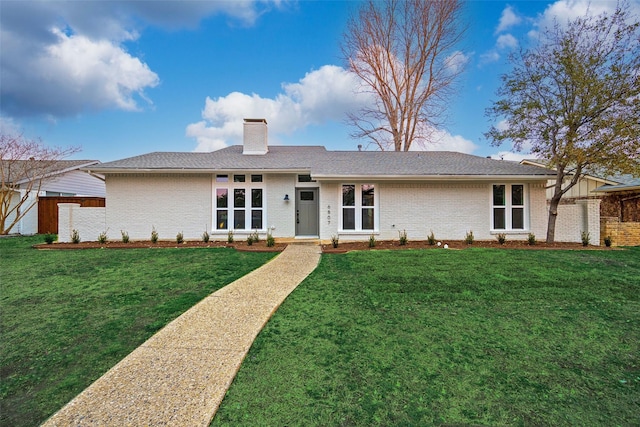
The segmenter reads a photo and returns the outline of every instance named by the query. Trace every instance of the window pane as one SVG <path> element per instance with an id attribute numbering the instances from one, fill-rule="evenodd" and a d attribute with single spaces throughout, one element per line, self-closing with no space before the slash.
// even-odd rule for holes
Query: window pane
<path id="1" fill-rule="evenodd" d="M 506 199 L 505 194 L 505 185 L 493 185 L 493 205 L 496 206 L 505 206 Z"/>
<path id="2" fill-rule="evenodd" d="M 343 185 L 342 188 L 342 205 L 345 206 L 355 206 L 355 185 Z"/>
<path id="3" fill-rule="evenodd" d="M 252 207 L 256 208 L 260 208 L 263 206 L 262 199 L 262 189 L 252 189 Z"/>
<path id="4" fill-rule="evenodd" d="M 343 208 L 343 227 L 341 227 L 345 230 L 354 230 L 355 228 L 355 209 L 353 208 Z"/>
<path id="5" fill-rule="evenodd" d="M 228 175 L 217 175 L 216 178 L 216 182 L 228 182 Z"/>
<path id="6" fill-rule="evenodd" d="M 225 210 L 218 210 L 217 213 L 217 229 L 226 229 L 227 227 L 227 211 Z"/>
<path id="7" fill-rule="evenodd" d="M 524 190 L 523 185 L 513 185 L 512 188 L 512 205 L 515 206 L 523 206 L 524 204 Z"/>
<path id="8" fill-rule="evenodd" d="M 245 175 L 234 175 L 233 180 L 235 182 L 245 182 Z"/>
<path id="9" fill-rule="evenodd" d="M 373 230 L 374 228 L 374 209 L 370 208 L 363 208 L 362 211 L 362 229 L 365 230 Z"/>
<path id="10" fill-rule="evenodd" d="M 245 229 L 245 210 L 234 210 L 234 229 Z"/>
<path id="11" fill-rule="evenodd" d="M 261 175 L 251 175 L 251 182 L 263 182 L 263 176 Z"/>
<path id="12" fill-rule="evenodd" d="M 314 192 L 312 191 L 301 191 L 300 194 L 300 200 L 303 201 L 313 201 L 314 199 Z"/>
<path id="13" fill-rule="evenodd" d="M 505 208 L 494 208 L 493 212 L 494 214 L 493 223 L 494 221 L 493 228 L 496 229 L 505 229 L 506 227 Z"/>
<path id="14" fill-rule="evenodd" d="M 362 206 L 374 206 L 374 185 L 366 184 L 362 186 Z"/>
<path id="15" fill-rule="evenodd" d="M 262 210 L 252 210 L 251 215 L 252 216 L 251 221 L 251 228 L 254 229 L 261 229 L 263 228 L 262 223 Z"/>
<path id="16" fill-rule="evenodd" d="M 218 188 L 216 191 L 217 202 L 216 206 L 219 208 L 224 208 L 228 207 L 228 190 L 225 188 Z"/>
<path id="17" fill-rule="evenodd" d="M 512 211 L 512 229 L 524 229 L 524 209 L 522 208 L 513 208 Z"/>
<path id="18" fill-rule="evenodd" d="M 245 207 L 245 189 L 235 189 L 234 192 L 234 207 L 238 208 L 243 207 Z"/>

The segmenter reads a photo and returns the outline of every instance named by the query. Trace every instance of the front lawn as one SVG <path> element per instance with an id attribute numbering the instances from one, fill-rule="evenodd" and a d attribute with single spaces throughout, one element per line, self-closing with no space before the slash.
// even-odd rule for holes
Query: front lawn
<path id="1" fill-rule="evenodd" d="M 291 294 L 259 335 L 211 425 L 399 426 L 404 425 L 579 426 L 628 426 L 640 424 L 640 247 L 623 251 L 541 251 L 481 249 L 354 252 L 341 255 L 323 255 L 319 268 Z"/>
<path id="2" fill-rule="evenodd" d="M 209 294 L 265 263 L 274 253 L 239 252 L 225 248 L 103 250 L 97 249 L 69 251 L 38 251 L 31 248 L 31 244 L 43 242 L 42 237 L 29 238 L 0 238 L 0 245 L 0 370 L 0 426 L 34 426 L 41 423 L 159 329 Z"/>

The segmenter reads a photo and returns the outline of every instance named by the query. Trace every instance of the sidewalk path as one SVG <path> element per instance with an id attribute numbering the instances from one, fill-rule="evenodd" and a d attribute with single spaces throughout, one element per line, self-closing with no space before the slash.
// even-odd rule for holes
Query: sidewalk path
<path id="1" fill-rule="evenodd" d="M 304 278 L 316 268 L 320 258 L 320 248 L 316 245 L 293 245 L 288 246 L 281 254 L 263 266 L 209 296 L 162 329 L 101 377 L 43 424 L 49 426 L 208 426 L 256 336 L 279 306 Z"/>

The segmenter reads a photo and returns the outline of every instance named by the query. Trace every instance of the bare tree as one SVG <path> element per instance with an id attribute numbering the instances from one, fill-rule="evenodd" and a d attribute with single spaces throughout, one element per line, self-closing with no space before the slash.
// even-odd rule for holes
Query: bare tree
<path id="1" fill-rule="evenodd" d="M 62 159 L 79 151 L 78 147 L 64 148 L 51 148 L 44 145 L 38 140 L 27 139 L 20 135 L 16 135 L 0 131 L 0 234 L 4 235 L 9 233 L 16 224 L 36 205 L 42 185 L 56 169 L 57 163 Z"/>
<path id="2" fill-rule="evenodd" d="M 462 52 L 452 50 L 462 37 L 465 27 L 460 23 L 461 3 L 457 0 L 368 0 L 349 21 L 343 42 L 342 49 L 350 70 L 360 78 L 363 90 L 372 94 L 375 104 L 348 115 L 348 120 L 356 129 L 352 136 L 358 138 L 366 138 L 383 150 L 408 151 L 414 142 L 422 144 L 428 141 L 429 132 L 442 124 L 442 114 L 452 90 L 452 84 L 461 71 Z"/>
<path id="3" fill-rule="evenodd" d="M 617 6 L 615 13 L 596 16 L 585 15 L 570 21 L 566 27 L 557 24 L 545 31 L 538 46 L 511 56 L 511 61 L 514 67 L 510 74 L 502 76 L 502 86 L 497 92 L 501 98 L 486 112 L 490 117 L 507 119 L 507 127 L 492 127 L 486 135 L 496 146 L 509 139 L 517 150 L 530 143 L 532 153 L 546 161 L 556 172 L 554 193 L 550 201 L 547 234 L 547 242 L 554 242 L 558 204 L 562 197 L 586 173 L 614 172 L 640 174 L 640 23 L 630 13 L 627 5 Z"/>

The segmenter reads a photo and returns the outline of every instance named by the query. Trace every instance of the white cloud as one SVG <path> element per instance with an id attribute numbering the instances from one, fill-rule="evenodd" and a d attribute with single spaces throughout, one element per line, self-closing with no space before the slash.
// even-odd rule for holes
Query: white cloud
<path id="1" fill-rule="evenodd" d="M 491 154 L 490 157 L 493 159 L 505 160 L 514 161 L 520 162 L 522 160 L 535 158 L 532 154 L 523 153 L 510 151 L 501 151 L 495 154 Z"/>
<path id="2" fill-rule="evenodd" d="M 359 86 L 356 76 L 338 66 L 326 65 L 305 75 L 299 82 L 283 84 L 283 91 L 274 98 L 264 98 L 256 94 L 250 95 L 236 92 L 214 99 L 207 97 L 202 115 L 204 120 L 188 125 L 186 129 L 186 135 L 197 139 L 196 151 L 211 151 L 235 144 L 240 144 L 242 140 L 242 126 L 243 118 L 265 118 L 269 126 L 269 137 L 277 141 L 278 135 L 287 135 L 310 125 L 316 125 L 331 121 L 341 121 L 347 111 L 353 111 L 368 102 L 368 95 L 356 94 L 355 89 Z"/>
<path id="3" fill-rule="evenodd" d="M 512 27 L 521 23 L 522 19 L 518 16 L 510 5 L 507 5 L 503 11 L 498 25 L 495 31 L 496 34 L 506 30 Z"/>
<path id="4" fill-rule="evenodd" d="M 428 143 L 424 148 L 412 145 L 412 151 L 451 151 L 472 154 L 478 147 L 476 144 L 460 135 L 452 135 L 448 132 L 444 130 L 435 130 L 432 134 L 432 142 Z"/>
<path id="5" fill-rule="evenodd" d="M 496 62 L 500 59 L 500 55 L 496 50 L 492 50 L 480 55 L 480 62 L 479 64 L 480 66 L 495 62 Z"/>
<path id="6" fill-rule="evenodd" d="M 610 1 L 599 1 L 595 2 L 590 0 L 560 0 L 549 5 L 536 21 L 536 27 L 541 29 L 553 27 L 555 18 L 559 25 L 564 25 L 569 21 L 581 16 L 585 16 L 587 13 L 592 16 L 597 16 L 606 13 L 611 14 L 615 9 L 618 2 Z M 640 1 L 636 0 L 630 0 L 629 5 L 632 12 L 636 17 L 640 15 Z M 537 35 L 537 31 L 533 31 L 530 35 Z"/>
<path id="7" fill-rule="evenodd" d="M 509 34 L 502 34 L 497 38 L 496 45 L 499 49 L 512 49 L 517 47 L 518 45 L 518 41 L 513 35 Z"/>
<path id="8" fill-rule="evenodd" d="M 470 57 L 462 52 L 460 51 L 455 51 L 450 55 L 446 58 L 444 62 L 451 73 L 456 74 L 462 71 L 469 61 Z"/>
<path id="9" fill-rule="evenodd" d="M 3 114 L 14 117 L 27 116 L 46 116 L 53 120 L 59 117 L 79 114 L 83 112 L 114 108 L 130 111 L 139 109 L 140 99 L 147 101 L 144 91 L 157 85 L 160 77 L 140 59 L 125 50 L 124 42 L 137 40 L 145 26 L 152 25 L 172 29 L 197 26 L 202 19 L 215 14 L 225 14 L 234 23 L 250 25 L 270 7 L 280 7 L 280 0 L 270 1 L 140 1 L 80 1 L 68 2 L 46 1 L 21 1 L 3 2 L 0 17 L 0 43 L 2 50 L 0 69 L 2 80 L 0 87 Z"/>

